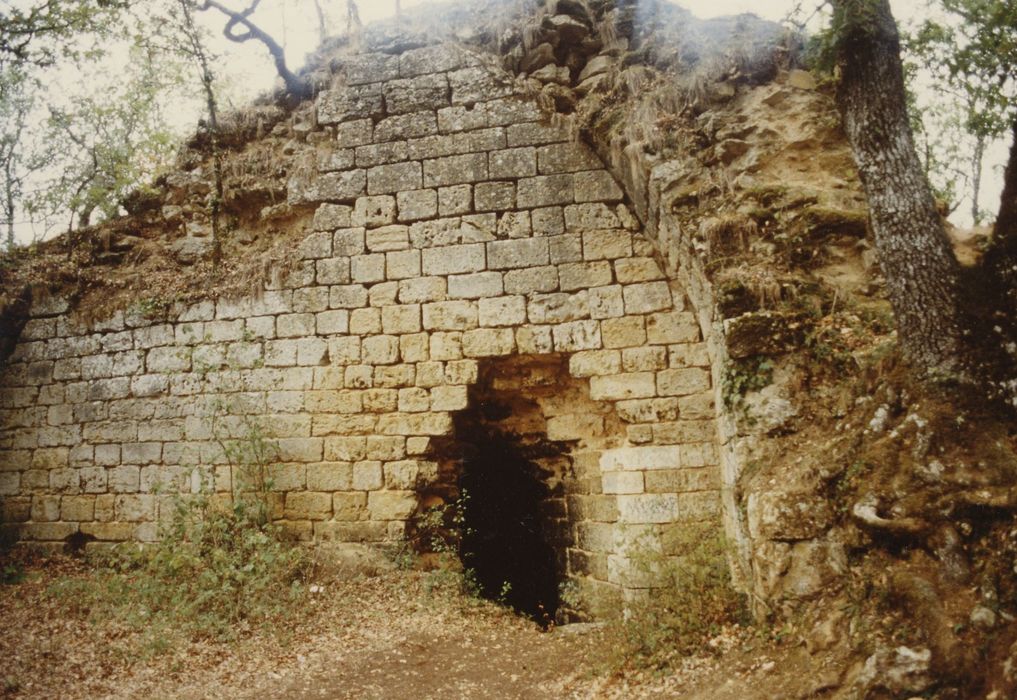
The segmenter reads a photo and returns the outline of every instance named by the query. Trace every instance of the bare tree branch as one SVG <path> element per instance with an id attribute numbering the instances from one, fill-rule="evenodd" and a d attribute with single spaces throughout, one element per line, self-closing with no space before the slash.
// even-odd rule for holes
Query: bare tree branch
<path id="1" fill-rule="evenodd" d="M 216 0 L 204 0 L 196 8 L 201 11 L 216 9 L 229 18 L 223 30 L 224 37 L 240 44 L 253 39 L 261 42 L 269 50 L 279 76 L 283 79 L 287 92 L 298 98 L 303 99 L 311 96 L 311 87 L 309 83 L 292 72 L 286 65 L 284 49 L 272 37 L 251 21 L 250 17 L 255 11 L 262 0 L 253 0 L 245 10 L 239 12 L 229 9 Z M 238 27 L 242 27 L 243 31 L 238 33 Z"/>

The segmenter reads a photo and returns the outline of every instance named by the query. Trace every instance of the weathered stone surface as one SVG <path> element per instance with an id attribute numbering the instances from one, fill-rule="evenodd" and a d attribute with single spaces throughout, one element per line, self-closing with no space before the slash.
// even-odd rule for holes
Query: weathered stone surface
<path id="1" fill-rule="evenodd" d="M 332 124 L 355 119 L 374 118 L 380 117 L 383 111 L 382 92 L 380 85 L 363 85 L 344 89 L 331 90 L 324 93 L 318 98 L 318 122 L 322 124 Z"/>
<path id="2" fill-rule="evenodd" d="M 415 77 L 411 79 L 401 79 L 389 81 L 384 84 L 384 100 L 388 113 L 394 115 L 425 110 L 433 110 L 450 105 L 450 99 L 448 81 L 444 74 L 430 74 Z"/>

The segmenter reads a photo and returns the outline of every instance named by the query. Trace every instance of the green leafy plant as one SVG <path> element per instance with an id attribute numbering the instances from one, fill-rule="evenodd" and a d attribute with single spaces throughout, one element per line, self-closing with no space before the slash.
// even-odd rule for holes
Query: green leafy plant
<path id="1" fill-rule="evenodd" d="M 624 606 L 603 607 L 604 601 L 594 601 L 593 606 L 596 616 L 607 620 L 607 662 L 613 669 L 662 669 L 671 666 L 680 658 L 712 650 L 707 642 L 725 626 L 746 623 L 749 618 L 745 597 L 731 586 L 725 541 L 713 525 L 689 526 L 672 546 L 673 553 L 667 556 L 652 550 L 640 550 L 630 557 L 636 570 L 649 574 L 662 585 L 649 589 L 646 595 L 627 602 Z"/>
<path id="2" fill-rule="evenodd" d="M 175 642 L 196 639 L 235 640 L 252 628 L 293 616 L 304 599 L 311 562 L 306 550 L 286 540 L 281 529 L 270 522 L 267 497 L 270 484 L 266 474 L 275 452 L 260 430 L 252 426 L 243 438 L 221 442 L 233 473 L 231 492 L 213 493 L 205 485 L 195 494 L 170 496 L 157 543 L 146 546 L 124 544 L 93 557 L 94 576 L 60 580 L 49 591 L 69 608 L 99 618 L 114 617 L 142 633 L 146 653 L 167 651 Z"/>
<path id="3" fill-rule="evenodd" d="M 735 410 L 743 405 L 745 394 L 762 389 L 772 382 L 774 364 L 772 360 L 765 356 L 755 356 L 741 361 L 733 362 L 728 366 L 724 379 L 722 394 L 725 405 L 729 410 Z"/>

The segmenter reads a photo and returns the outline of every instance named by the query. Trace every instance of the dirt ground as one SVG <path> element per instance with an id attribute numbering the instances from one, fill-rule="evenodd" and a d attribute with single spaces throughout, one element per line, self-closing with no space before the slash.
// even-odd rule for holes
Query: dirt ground
<path id="1" fill-rule="evenodd" d="M 390 570 L 336 581 L 315 589 L 305 615 L 296 623 L 269 631 L 255 629 L 236 643 L 192 643 L 151 654 L 138 633 L 111 620 L 88 620 L 86 615 L 70 615 L 48 590 L 59 577 L 89 575 L 78 563 L 58 557 L 29 565 L 21 582 L 0 587 L 0 698 L 267 698 L 306 700 L 322 698 L 404 699 L 449 698 L 745 698 L 806 697 L 815 687 L 816 671 L 802 650 L 760 641 L 758 631 L 728 631 L 716 642 L 727 652 L 684 660 L 676 671 L 645 675 L 609 673 L 605 664 L 607 639 L 599 626 L 568 625 L 545 632 L 535 624 L 493 604 L 434 587 L 434 576 L 422 572 Z"/>

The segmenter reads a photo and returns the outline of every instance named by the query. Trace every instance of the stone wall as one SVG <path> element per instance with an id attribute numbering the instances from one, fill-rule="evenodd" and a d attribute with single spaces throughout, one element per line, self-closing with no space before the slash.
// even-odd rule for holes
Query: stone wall
<path id="1" fill-rule="evenodd" d="M 666 550 L 669 531 L 688 521 L 717 518 L 720 484 L 710 361 L 695 314 L 685 309 L 685 292 L 665 275 L 617 183 L 593 152 L 571 139 L 567 125 L 551 121 L 505 74 L 474 53 L 446 44 L 391 54 L 367 53 L 336 62 L 332 88 L 318 96 L 315 121 L 303 137 L 317 146 L 315 162 L 289 179 L 289 203 L 317 205 L 312 229 L 300 244 L 300 264 L 274 275 L 261 294 L 247 298 L 209 300 L 151 319 L 141 307 L 89 322 L 59 297 L 36 305 L 0 375 L 0 493 L 4 522 L 24 540 L 36 541 L 153 539 L 171 494 L 209 488 L 229 494 L 236 476 L 229 449 L 257 429 L 278 445 L 271 473 L 273 515 L 298 537 L 376 542 L 401 538 L 426 493 L 456 468 L 441 446 L 455 439 L 456 416 L 470 408 L 472 384 L 502 357 L 529 356 L 565 368 L 582 389 L 575 400 L 546 401 L 522 380 L 514 390 L 542 412 L 541 432 L 566 447 L 560 515 L 568 531 L 564 573 L 631 590 L 654 584 L 628 564 L 633 545 Z"/>

